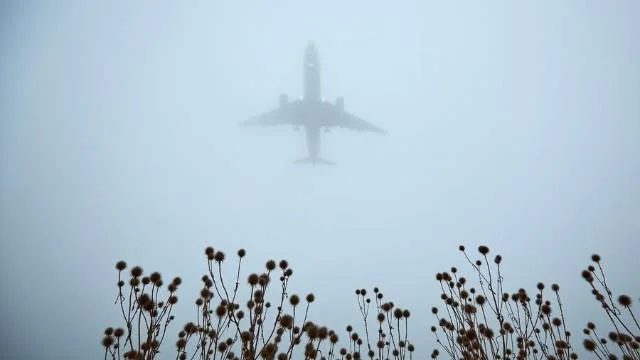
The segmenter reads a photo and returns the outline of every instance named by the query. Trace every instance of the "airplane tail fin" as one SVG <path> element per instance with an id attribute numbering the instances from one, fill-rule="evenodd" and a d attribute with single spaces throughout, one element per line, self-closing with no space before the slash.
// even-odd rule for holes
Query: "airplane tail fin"
<path id="1" fill-rule="evenodd" d="M 335 163 L 321 158 L 316 157 L 316 158 L 307 157 L 295 161 L 294 164 L 310 164 L 314 165 L 318 164 L 327 165 L 335 165 Z"/>

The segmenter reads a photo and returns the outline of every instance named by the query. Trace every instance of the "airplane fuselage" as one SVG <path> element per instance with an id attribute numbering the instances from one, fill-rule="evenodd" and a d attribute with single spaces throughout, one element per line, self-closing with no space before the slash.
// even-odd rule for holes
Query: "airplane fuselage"
<path id="1" fill-rule="evenodd" d="M 313 43 L 309 43 L 305 51 L 303 69 L 303 88 L 304 95 L 303 100 L 310 102 L 321 102 L 321 90 L 320 71 L 320 67 L 317 49 Z"/>
<path id="2" fill-rule="evenodd" d="M 306 133 L 308 152 L 308 156 L 312 161 L 316 161 L 319 157 L 321 123 L 322 119 L 315 119 L 318 113 L 314 108 L 318 106 L 322 100 L 321 95 L 320 64 L 317 50 L 313 42 L 309 42 L 305 51 L 303 65 L 303 101 L 306 114 L 303 118 L 303 125 Z"/>

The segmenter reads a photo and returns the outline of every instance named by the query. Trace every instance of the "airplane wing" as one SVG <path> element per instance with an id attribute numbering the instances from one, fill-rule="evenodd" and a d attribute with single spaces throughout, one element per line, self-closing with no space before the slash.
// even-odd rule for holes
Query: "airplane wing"
<path id="1" fill-rule="evenodd" d="M 299 115 L 298 117 L 301 102 L 298 100 L 286 104 L 257 116 L 248 119 L 239 123 L 240 126 L 270 126 L 290 124 L 295 124 L 299 122 Z"/>
<path id="2" fill-rule="evenodd" d="M 357 116 L 339 108 L 335 105 L 327 102 L 324 107 L 329 114 L 325 119 L 326 126 L 334 126 L 359 131 L 372 132 L 382 134 L 387 134 L 388 132 L 362 119 Z"/>

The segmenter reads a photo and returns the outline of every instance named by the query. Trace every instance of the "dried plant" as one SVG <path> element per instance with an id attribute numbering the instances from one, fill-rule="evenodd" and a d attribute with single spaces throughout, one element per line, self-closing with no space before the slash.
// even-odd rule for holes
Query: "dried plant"
<path id="1" fill-rule="evenodd" d="M 164 339 L 168 328 L 174 317 L 170 314 L 178 300 L 176 292 L 182 280 L 177 276 L 164 290 L 167 294 L 161 298 L 160 291 L 163 287 L 163 281 L 159 272 L 153 272 L 148 276 L 144 276 L 143 268 L 137 266 L 131 267 L 128 285 L 122 278 L 127 265 L 124 261 L 120 261 L 115 265 L 118 272 L 118 295 L 115 303 L 119 303 L 126 330 L 121 327 L 115 329 L 111 327 L 105 329 L 102 343 L 105 349 L 104 357 L 140 359 L 151 359 L 158 353 L 160 345 Z"/>
<path id="2" fill-rule="evenodd" d="M 411 358 L 416 347 L 408 339 L 408 321 L 411 315 L 409 310 L 396 307 L 392 301 L 384 301 L 384 295 L 376 286 L 373 291 L 376 316 L 374 325 L 369 322 L 369 315 L 371 308 L 372 299 L 368 297 L 366 289 L 359 289 L 355 291 L 357 303 L 362 317 L 365 337 L 364 339 L 349 325 L 346 329 L 349 335 L 349 349 L 342 349 L 341 354 L 348 360 L 362 358 L 364 340 L 366 342 L 366 356 L 370 359 L 388 359 L 392 358 L 402 360 Z M 369 331 L 370 326 L 375 328 L 375 345 L 372 345 L 372 337 Z"/>
<path id="3" fill-rule="evenodd" d="M 582 277 L 589 285 L 596 301 L 598 302 L 609 320 L 613 328 L 608 334 L 608 340 L 598 333 L 596 326 L 593 322 L 588 322 L 582 333 L 588 336 L 583 341 L 584 348 L 594 354 L 599 359 L 615 359 L 620 357 L 613 352 L 616 347 L 622 355 L 621 359 L 640 359 L 640 325 L 637 317 L 632 308 L 632 300 L 630 296 L 623 294 L 618 296 L 615 302 L 613 293 L 607 284 L 606 277 L 602 265 L 602 261 L 599 255 L 595 254 L 591 256 L 592 264 L 582 271 Z"/>
<path id="4" fill-rule="evenodd" d="M 503 276 L 500 266 L 502 259 L 500 255 L 495 256 L 492 262 L 488 259 L 489 247 L 479 246 L 480 259 L 472 261 L 466 252 L 464 246 L 459 246 L 461 251 L 477 276 L 478 286 L 472 286 L 465 277 L 459 275 L 457 268 L 451 268 L 449 272 L 441 272 L 435 276 L 442 290 L 441 297 L 444 304 L 444 311 L 440 311 L 437 307 L 432 308 L 432 312 L 436 317 L 438 325 L 431 328 L 436 337 L 437 342 L 448 358 L 455 359 L 560 359 L 577 358 L 571 343 L 571 333 L 566 329 L 564 312 L 557 283 L 550 286 L 553 294 L 550 299 L 546 297 L 544 283 L 538 283 L 534 298 L 523 287 L 511 293 L 503 291 Z M 436 348 L 432 353 L 432 358 L 437 358 L 441 352 Z"/>
<path id="5" fill-rule="evenodd" d="M 249 274 L 246 279 L 246 294 L 240 291 L 242 261 L 247 253 L 242 249 L 238 250 L 233 282 L 225 282 L 222 265 L 226 259 L 225 253 L 208 246 L 205 250 L 207 272 L 201 277 L 202 287 L 195 302 L 196 318 L 178 330 L 175 352 L 175 359 L 279 360 L 306 359 L 334 360 L 387 359 L 401 360 L 412 359 L 416 346 L 408 340 L 409 310 L 397 307 L 375 287 L 371 293 L 359 288 L 355 292 L 363 327 L 358 333 L 351 324 L 346 327 L 348 346 L 338 349 L 339 335 L 334 331 L 308 320 L 309 308 L 315 297 L 311 292 L 302 298 L 288 290 L 293 271 L 286 260 L 267 260 L 262 271 Z M 543 283 L 538 283 L 535 290 L 529 292 L 523 288 L 510 292 L 505 291 L 500 255 L 489 258 L 489 247 L 478 247 L 479 258 L 472 261 L 464 247 L 459 247 L 472 271 L 473 277 L 463 277 L 455 267 L 435 275 L 440 287 L 443 308 L 433 307 L 432 312 L 438 324 L 430 327 L 439 347 L 430 354 L 433 359 L 443 356 L 452 359 L 572 359 L 579 358 L 572 343 L 572 333 L 566 328 L 565 315 L 559 285 L 552 283 L 550 292 Z M 102 342 L 105 359 L 156 359 L 174 318 L 172 311 L 178 300 L 176 293 L 182 281 L 177 276 L 165 288 L 160 273 L 154 272 L 145 277 L 140 266 L 130 268 L 128 283 L 123 279 L 127 265 L 123 260 L 115 264 L 118 272 L 118 303 L 125 326 L 105 329 Z M 614 296 L 607 283 L 600 256 L 592 255 L 592 264 L 582 271 L 582 276 L 613 328 L 605 338 L 593 322 L 588 322 L 584 331 L 583 347 L 599 359 L 640 359 L 640 325 L 629 295 Z"/>
<path id="6" fill-rule="evenodd" d="M 225 253 L 208 246 L 205 250 L 208 272 L 201 277 L 202 287 L 195 303 L 197 314 L 195 321 L 186 323 L 178 333 L 178 338 L 175 343 L 176 359 L 248 359 L 282 360 L 295 358 L 314 359 L 332 359 L 343 356 L 334 350 L 339 337 L 334 331 L 307 319 L 310 305 L 316 299 L 311 292 L 302 298 L 298 295 L 289 293 L 289 282 L 294 272 L 285 259 L 280 261 L 268 260 L 265 264 L 265 269 L 259 273 L 251 273 L 247 278 L 248 296 L 240 303 L 240 285 L 241 263 L 247 252 L 242 249 L 237 252 L 238 261 L 233 282 L 225 282 L 222 265 L 226 258 Z M 125 282 L 120 278 L 127 265 L 121 260 L 116 266 L 118 273 L 119 301 L 127 330 L 107 328 L 103 341 L 105 359 L 156 359 L 168 328 L 173 319 L 171 311 L 177 300 L 175 293 L 181 282 L 177 277 L 168 287 L 168 300 L 160 300 L 161 278 L 159 272 L 142 278 L 142 268 L 136 267 L 132 268 L 128 291 L 124 290 Z M 272 287 L 278 294 L 273 303 L 267 299 Z M 297 347 L 302 347 L 301 354 L 294 353 Z"/>
<path id="7" fill-rule="evenodd" d="M 490 262 L 488 246 L 478 246 L 479 259 L 472 260 L 462 245 L 460 249 L 473 271 L 478 285 L 471 285 L 468 279 L 458 274 L 458 269 L 454 267 L 448 272 L 436 273 L 436 279 L 440 285 L 444 311 L 440 311 L 437 307 L 432 308 L 432 313 L 436 316 L 437 326 L 430 327 L 441 349 L 449 359 L 572 359 L 579 358 L 571 341 L 571 332 L 566 328 L 564 307 L 560 297 L 560 287 L 556 283 L 551 286 L 552 295 L 549 299 L 545 294 L 545 284 L 537 283 L 534 300 L 523 287 L 511 293 L 503 291 L 504 280 L 501 268 L 502 257 L 498 254 Z M 600 359 L 617 359 L 621 357 L 613 353 L 611 343 L 619 350 L 622 359 L 640 359 L 640 326 L 636 315 L 631 308 L 632 302 L 628 295 L 619 295 L 616 303 L 612 292 L 608 286 L 599 255 L 592 255 L 593 264 L 582 271 L 582 277 L 588 283 L 595 298 L 614 327 L 608 334 L 608 340 L 599 335 L 593 322 L 588 322 L 583 332 L 587 336 L 583 342 L 584 348 Z M 441 355 L 439 348 L 433 350 L 431 357 L 435 359 Z"/>

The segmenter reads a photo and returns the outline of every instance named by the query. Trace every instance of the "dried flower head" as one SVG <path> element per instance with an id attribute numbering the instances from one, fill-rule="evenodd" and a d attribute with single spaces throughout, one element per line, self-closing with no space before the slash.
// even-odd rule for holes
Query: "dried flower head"
<path id="1" fill-rule="evenodd" d="M 285 260 L 281 260 L 279 263 L 279 267 L 283 270 L 287 269 L 288 267 L 288 262 Z"/>
<path id="2" fill-rule="evenodd" d="M 276 262 L 273 260 L 271 259 L 266 262 L 265 266 L 268 271 L 271 271 L 275 269 L 276 267 Z"/>
<path id="3" fill-rule="evenodd" d="M 253 273 L 249 275 L 247 281 L 249 285 L 254 286 L 258 284 L 259 277 L 257 274 Z"/>
<path id="4" fill-rule="evenodd" d="M 292 273 L 293 275 L 293 270 L 291 268 L 287 268 L 285 272 L 284 273 L 285 276 L 290 277 L 291 277 Z"/>
<path id="5" fill-rule="evenodd" d="M 143 269 L 139 266 L 134 266 L 131 270 L 131 276 L 135 278 L 136 278 L 140 276 L 143 274 Z"/>
<path id="6" fill-rule="evenodd" d="M 116 265 L 116 269 L 119 271 L 122 271 L 126 269 L 127 265 L 125 261 L 119 260 Z"/>
<path id="7" fill-rule="evenodd" d="M 105 348 L 107 348 L 111 347 L 114 343 L 115 342 L 113 337 L 108 335 L 103 337 L 102 344 Z"/>
<path id="8" fill-rule="evenodd" d="M 630 307 L 632 303 L 631 297 L 628 296 L 623 294 L 618 297 L 618 303 L 622 306 L 626 307 Z"/>
<path id="9" fill-rule="evenodd" d="M 219 263 L 223 262 L 225 259 L 225 254 L 221 251 L 217 251 L 214 256 L 214 260 Z"/>
<path id="10" fill-rule="evenodd" d="M 161 281 L 161 274 L 158 272 L 153 272 L 149 277 L 150 281 L 157 286 L 159 281 Z"/>

